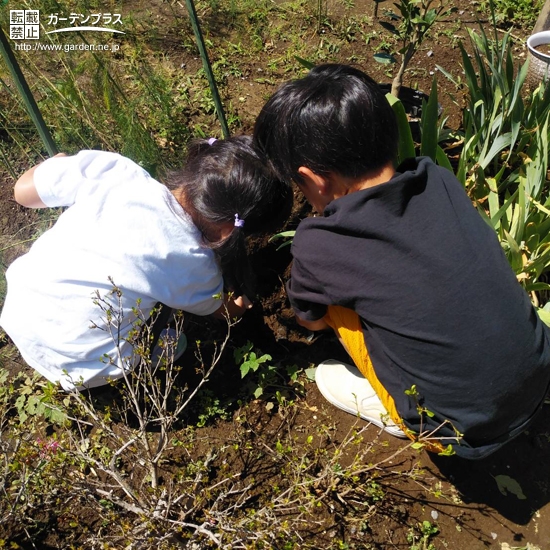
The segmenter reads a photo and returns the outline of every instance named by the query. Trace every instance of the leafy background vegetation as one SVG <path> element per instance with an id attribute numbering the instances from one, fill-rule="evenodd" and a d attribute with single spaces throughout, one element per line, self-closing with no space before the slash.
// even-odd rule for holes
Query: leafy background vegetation
<path id="1" fill-rule="evenodd" d="M 393 443 L 363 424 L 326 408 L 311 389 L 313 348 L 295 361 L 265 352 L 249 333 L 241 342 L 235 336 L 240 327 L 201 326 L 189 329 L 194 356 L 187 354 L 184 368 L 173 363 L 174 342 L 164 342 L 161 366 L 152 365 L 145 346 L 138 346 L 139 375 L 104 391 L 87 394 L 65 394 L 26 370 L 4 334 L 0 339 L 0 546 L 16 548 L 387 548 L 428 549 L 475 547 L 475 541 L 504 548 L 534 548 L 547 535 L 536 521 L 520 542 L 507 538 L 510 522 L 464 517 L 465 498 L 454 485 L 437 479 L 425 465 L 417 444 Z M 427 154 L 456 173 L 484 219 L 495 229 L 519 281 L 542 309 L 548 300 L 550 204 L 547 181 L 549 92 L 529 80 L 521 39 L 532 26 L 543 2 L 476 1 L 437 20 L 406 70 L 405 84 L 428 92 L 415 139 L 402 103 L 392 100 L 401 125 L 400 154 Z M 132 158 L 158 176 L 181 164 L 187 141 L 194 136 L 222 136 L 213 101 L 185 7 L 178 1 L 126 4 L 109 2 L 108 9 L 124 14 L 124 38 L 116 38 L 121 50 L 109 55 L 87 52 L 17 52 L 17 57 L 59 149 L 71 153 L 83 148 L 114 149 Z M 380 1 L 376 20 L 374 2 L 334 1 L 200 0 L 196 5 L 231 133 L 249 132 L 259 109 L 278 83 L 304 73 L 298 58 L 314 63 L 334 61 L 358 64 L 384 83 L 392 80 L 398 67 L 375 61 L 375 53 L 399 57 L 400 41 L 382 22 L 395 24 L 399 6 Z M 5 67 L 0 68 L 0 152 L 4 182 L 0 260 L 4 269 L 56 220 L 57 211 L 24 211 L 9 201 L 9 187 L 19 173 L 46 155 Z M 530 514 L 548 502 L 550 482 L 542 474 L 528 490 L 516 480 L 518 472 L 491 470 L 487 485 L 520 510 L 525 499 Z M 1 8 L 0 23 L 6 29 L 8 9 L 38 8 L 44 13 L 107 11 L 107 3 L 95 0 L 67 3 L 45 0 Z M 438 47 L 454 57 L 455 63 L 425 62 Z M 230 379 L 231 368 L 236 375 L 231 399 L 215 389 Z M 547 454 L 550 437 L 543 428 L 538 435 L 538 452 Z M 68 44 L 76 38 L 52 34 L 52 43 Z M 440 104 L 453 106 L 438 118 Z M 487 17 L 494 7 L 495 28 Z"/>

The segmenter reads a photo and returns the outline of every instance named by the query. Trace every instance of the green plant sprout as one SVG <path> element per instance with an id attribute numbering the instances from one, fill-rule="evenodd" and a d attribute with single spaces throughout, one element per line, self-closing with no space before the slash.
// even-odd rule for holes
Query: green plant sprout
<path id="1" fill-rule="evenodd" d="M 420 523 L 414 528 L 409 529 L 407 536 L 407 540 L 411 545 L 408 550 L 436 550 L 435 545 L 431 542 L 434 536 L 439 533 L 439 528 L 431 523 L 430 521 L 425 520 L 421 523 Z"/>
<path id="2" fill-rule="evenodd" d="M 284 247 L 291 245 L 296 232 L 295 230 L 289 230 L 278 233 L 274 235 L 269 238 L 269 243 L 279 239 L 287 239 L 277 247 L 277 251 Z"/>
<path id="3" fill-rule="evenodd" d="M 240 348 L 237 348 L 234 352 L 234 357 L 236 364 L 240 364 L 241 377 L 244 378 L 250 371 L 257 372 L 261 365 L 273 359 L 270 355 L 266 354 L 259 356 L 253 349 L 253 343 L 248 340 L 247 344 Z"/>
<path id="4" fill-rule="evenodd" d="M 257 373 L 257 380 L 253 383 L 253 394 L 255 398 L 259 398 L 267 387 L 273 384 L 276 378 L 276 374 L 277 368 L 269 362 L 273 359 L 270 355 L 257 353 L 254 350 L 254 346 L 252 342 L 248 341 L 245 345 L 234 350 L 234 359 L 236 364 L 240 366 L 241 377 L 243 378 L 250 373 Z"/>
<path id="5" fill-rule="evenodd" d="M 304 394 L 304 387 L 298 380 L 301 370 L 296 365 L 292 365 L 284 367 L 271 363 L 272 358 L 271 355 L 263 354 L 254 348 L 254 344 L 248 341 L 245 345 L 234 350 L 234 362 L 240 369 L 242 379 L 251 374 L 255 374 L 254 379 L 249 381 L 253 396 L 257 399 L 261 396 L 266 394 L 268 388 L 270 389 L 269 396 L 274 398 L 279 406 L 284 406 L 289 401 L 283 392 L 287 393 L 290 388 L 289 383 L 292 385 L 292 391 L 295 393 Z M 273 409 L 273 403 L 268 403 L 268 410 Z"/>
<path id="6" fill-rule="evenodd" d="M 423 428 L 423 422 L 425 415 L 433 419 L 434 413 L 420 404 L 420 396 L 417 387 L 414 383 L 409 390 L 405 390 L 405 394 L 413 398 L 416 403 L 417 411 L 421 421 L 420 426 L 419 433 L 417 434 L 409 429 L 410 434 L 414 436 L 414 441 L 410 446 L 416 450 L 420 450 L 433 443 L 439 443 L 442 438 L 436 436 L 439 429 L 443 426 L 450 425 L 455 433 L 456 440 L 458 443 L 463 436 L 449 420 L 445 420 L 438 426 L 434 429 L 430 431 Z M 452 445 L 448 444 L 443 450 L 438 453 L 441 456 L 453 456 L 455 452 Z"/>

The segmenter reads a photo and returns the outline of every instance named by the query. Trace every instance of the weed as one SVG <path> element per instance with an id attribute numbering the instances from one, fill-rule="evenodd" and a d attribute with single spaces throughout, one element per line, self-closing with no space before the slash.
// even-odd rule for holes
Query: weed
<path id="1" fill-rule="evenodd" d="M 287 230 L 289 231 L 284 231 L 276 234 L 270 237 L 270 242 L 280 239 L 285 239 L 282 244 L 280 244 L 277 248 L 277 251 L 284 247 L 292 244 L 293 237 L 295 236 L 296 230 Z"/>
<path id="2" fill-rule="evenodd" d="M 133 18 L 125 18 L 125 29 L 129 38 L 121 47 L 119 56 L 99 56 L 92 52 L 39 51 L 35 52 L 18 51 L 18 60 L 23 69 L 33 76 L 33 92 L 37 96 L 39 106 L 59 149 L 70 152 L 84 148 L 101 148 L 120 152 L 140 163 L 154 174 L 172 161 L 164 158 L 180 152 L 190 136 L 182 107 L 176 104 L 173 90 L 178 82 L 166 76 L 164 67 L 159 63 L 154 66 L 148 63 L 149 56 L 144 54 L 145 45 L 139 39 L 139 23 Z M 60 6 L 48 6 L 44 0 L 31 8 L 53 13 L 63 11 Z M 65 38 L 59 34 L 43 35 L 54 46 L 63 46 Z M 18 118 L 26 119 L 25 113 L 18 97 L 15 103 Z M 12 138 L 22 143 L 19 130 L 12 130 Z M 89 11 L 90 5 L 76 6 L 83 13 Z M 179 112 L 181 116 L 179 120 L 173 115 Z M 170 155 L 162 154 L 167 149 Z M 85 41 L 82 35 L 78 38 Z"/>
<path id="3" fill-rule="evenodd" d="M 485 14 L 494 9 L 496 22 L 500 25 L 507 27 L 512 26 L 519 25 L 531 27 L 536 23 L 537 17 L 543 8 L 544 0 L 481 0 L 478 4 L 477 8 L 479 12 Z"/>
<path id="4" fill-rule="evenodd" d="M 432 543 L 433 537 L 439 533 L 439 528 L 431 523 L 430 521 L 424 520 L 423 522 L 418 524 L 415 528 L 410 529 L 407 535 L 407 540 L 411 545 L 408 550 L 436 550 L 436 546 Z"/>
<path id="5" fill-rule="evenodd" d="M 207 388 L 203 388 L 197 395 L 193 408 L 198 411 L 198 416 L 197 427 L 204 427 L 208 423 L 214 419 L 228 420 L 229 414 L 228 409 L 212 391 Z"/>
<path id="6" fill-rule="evenodd" d="M 286 404 L 287 398 L 281 391 L 287 392 L 289 389 L 288 383 L 293 384 L 293 392 L 303 393 L 303 386 L 298 382 L 298 378 L 301 371 L 296 365 L 288 366 L 283 369 L 280 365 L 272 364 L 272 357 L 267 354 L 262 354 L 254 349 L 254 344 L 248 341 L 245 345 L 234 350 L 234 359 L 237 366 L 239 366 L 242 379 L 253 373 L 254 377 L 249 381 L 249 385 L 252 395 L 256 398 L 262 396 L 274 397 L 276 401 L 280 406 Z M 268 406 L 268 410 L 272 409 L 273 404 L 271 402 Z"/>

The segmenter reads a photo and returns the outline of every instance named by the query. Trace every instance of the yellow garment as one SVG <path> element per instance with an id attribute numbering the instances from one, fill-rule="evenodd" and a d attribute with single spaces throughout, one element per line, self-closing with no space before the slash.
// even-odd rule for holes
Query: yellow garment
<path id="1" fill-rule="evenodd" d="M 359 370 L 369 382 L 387 411 L 389 416 L 398 427 L 412 440 L 416 440 L 416 434 L 407 428 L 397 411 L 394 400 L 376 376 L 364 339 L 362 325 L 359 317 L 353 310 L 339 306 L 330 305 L 324 318 L 325 322 L 334 330 L 342 344 Z M 437 442 L 424 442 L 427 450 L 438 453 L 444 450 L 444 446 Z"/>

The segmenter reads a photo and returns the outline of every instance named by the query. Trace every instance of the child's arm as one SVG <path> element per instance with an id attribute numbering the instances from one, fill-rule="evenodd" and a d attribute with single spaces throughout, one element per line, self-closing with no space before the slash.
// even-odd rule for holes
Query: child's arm
<path id="1" fill-rule="evenodd" d="M 14 197 L 17 203 L 23 206 L 31 208 L 46 208 L 47 206 L 41 199 L 36 189 L 34 181 L 34 172 L 39 165 L 35 165 L 24 173 L 17 181 L 14 187 Z M 54 156 L 67 156 L 63 153 L 60 153 Z"/>
<path id="2" fill-rule="evenodd" d="M 296 320 L 299 325 L 311 331 L 319 331 L 327 329 L 331 327 L 325 322 L 324 318 L 319 319 L 314 321 L 309 321 L 302 319 L 296 315 Z"/>
<path id="3" fill-rule="evenodd" d="M 45 208 L 46 206 L 42 201 L 36 189 L 34 182 L 34 172 L 38 165 L 36 165 L 24 173 L 17 181 L 14 188 L 14 197 L 17 203 L 23 206 L 31 208 Z"/>

